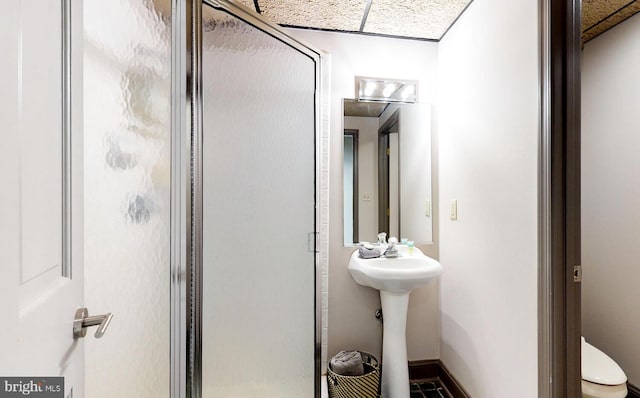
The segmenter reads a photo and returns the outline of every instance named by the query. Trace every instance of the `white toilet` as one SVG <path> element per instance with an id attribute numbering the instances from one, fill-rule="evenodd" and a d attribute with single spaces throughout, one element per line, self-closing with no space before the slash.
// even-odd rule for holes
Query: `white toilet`
<path id="1" fill-rule="evenodd" d="M 583 336 L 581 345 L 582 361 L 582 394 L 583 398 L 625 398 L 627 395 L 627 378 L 624 372 L 616 362 L 607 355 L 587 342 Z"/>

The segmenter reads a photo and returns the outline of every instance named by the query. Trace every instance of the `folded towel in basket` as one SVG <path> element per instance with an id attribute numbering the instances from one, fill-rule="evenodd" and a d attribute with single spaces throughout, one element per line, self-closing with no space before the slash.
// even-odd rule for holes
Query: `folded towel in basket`
<path id="1" fill-rule="evenodd" d="M 330 360 L 330 364 L 331 370 L 337 374 L 347 376 L 358 376 L 364 374 L 364 367 L 361 354 L 357 351 L 341 351 Z"/>

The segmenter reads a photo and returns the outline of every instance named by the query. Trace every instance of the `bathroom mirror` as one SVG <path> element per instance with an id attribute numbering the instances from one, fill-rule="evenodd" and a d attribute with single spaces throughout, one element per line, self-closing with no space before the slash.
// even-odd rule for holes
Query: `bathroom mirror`
<path id="1" fill-rule="evenodd" d="M 431 106 L 427 104 L 403 104 L 379 102 L 363 102 L 352 99 L 343 99 L 343 177 L 344 245 L 349 246 L 361 241 L 375 242 L 380 231 L 400 239 L 405 238 L 416 243 L 427 243 L 432 241 L 431 155 Z"/>

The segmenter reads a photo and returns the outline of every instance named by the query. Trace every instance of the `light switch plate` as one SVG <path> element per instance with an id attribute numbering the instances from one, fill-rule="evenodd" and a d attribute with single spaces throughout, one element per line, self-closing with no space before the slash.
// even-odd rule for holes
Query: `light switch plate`
<path id="1" fill-rule="evenodd" d="M 450 208 L 450 219 L 454 221 L 457 220 L 457 199 L 456 201 L 455 199 L 451 201 Z"/>

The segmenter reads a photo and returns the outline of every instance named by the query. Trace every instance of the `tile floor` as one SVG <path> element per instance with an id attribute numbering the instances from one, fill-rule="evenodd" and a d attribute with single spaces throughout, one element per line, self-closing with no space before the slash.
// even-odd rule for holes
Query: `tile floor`
<path id="1" fill-rule="evenodd" d="M 451 398 L 448 392 L 436 381 L 425 381 L 417 380 L 412 382 L 410 388 L 411 393 L 410 398 Z M 322 376 L 322 398 L 328 398 L 328 393 L 326 383 L 326 376 Z"/>
<path id="2" fill-rule="evenodd" d="M 410 398 L 450 398 L 450 396 L 446 390 L 436 381 L 415 381 L 411 382 L 410 391 Z"/>

